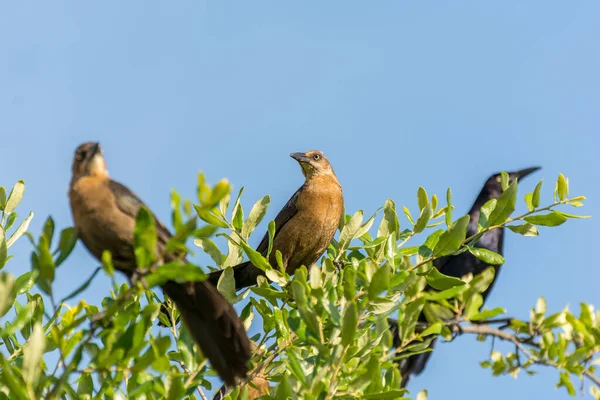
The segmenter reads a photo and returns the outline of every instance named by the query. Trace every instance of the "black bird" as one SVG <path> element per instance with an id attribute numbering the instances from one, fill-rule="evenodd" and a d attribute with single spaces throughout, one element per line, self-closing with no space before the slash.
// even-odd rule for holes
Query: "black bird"
<path id="1" fill-rule="evenodd" d="M 476 275 L 491 267 L 468 252 L 457 255 L 444 257 L 434 261 L 434 266 L 443 274 L 459 278 L 469 273 Z M 489 177 L 478 196 L 469 212 L 470 220 L 467 230 L 467 237 L 477 234 L 477 226 L 481 208 L 488 200 L 497 199 L 502 195 L 501 174 L 497 173 Z M 405 387 L 412 375 L 418 375 L 425 367 L 432 352 L 428 352 L 412 356 L 398 361 L 398 365 L 402 378 L 402 387 Z M 501 255 L 503 254 L 503 247 L 504 229 L 496 229 L 483 234 L 475 246 L 495 252 Z M 521 179 L 538 170 L 541 167 L 533 167 L 509 173 L 510 183 L 517 179 Z M 400 346 L 396 321 L 390 319 L 390 329 L 394 338 L 394 347 Z M 500 265 L 494 265 L 495 275 L 493 280 L 482 296 L 485 301 L 498 277 Z M 423 314 L 420 315 L 420 322 L 426 322 Z M 435 341 L 429 346 L 433 348 Z M 425 290 L 434 290 L 429 287 Z"/>

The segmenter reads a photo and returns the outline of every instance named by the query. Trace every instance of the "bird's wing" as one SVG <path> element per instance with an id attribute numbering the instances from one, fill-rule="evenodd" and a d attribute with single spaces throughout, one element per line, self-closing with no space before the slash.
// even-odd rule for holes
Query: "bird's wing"
<path id="1" fill-rule="evenodd" d="M 114 195 L 117 206 L 121 212 L 134 219 L 135 219 L 140 208 L 140 207 L 144 206 L 151 212 L 141 199 L 127 187 L 115 181 L 111 180 L 109 184 L 110 189 Z M 157 237 L 160 243 L 164 245 L 169 239 L 172 236 L 165 226 L 153 215 L 157 233 Z"/>
<path id="2" fill-rule="evenodd" d="M 297 213 L 297 209 L 296 204 L 298 198 L 304 187 L 304 185 L 298 189 L 279 212 L 275 219 L 275 238 L 278 233 L 285 224 L 290 221 L 293 216 Z M 267 231 L 256 250 L 264 256 L 267 252 L 269 241 L 269 235 Z"/>

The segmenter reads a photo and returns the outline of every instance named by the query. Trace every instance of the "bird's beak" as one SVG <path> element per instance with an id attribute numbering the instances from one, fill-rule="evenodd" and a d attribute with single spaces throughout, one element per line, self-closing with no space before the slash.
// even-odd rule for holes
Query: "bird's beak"
<path id="1" fill-rule="evenodd" d="M 513 174 L 519 179 L 521 179 L 527 176 L 536 171 L 541 169 L 541 167 L 530 167 L 532 168 L 528 168 L 517 171 Z"/>
<path id="2" fill-rule="evenodd" d="M 90 156 L 92 157 L 99 153 L 101 153 L 101 147 L 99 142 L 95 142 L 90 148 Z"/>
<path id="3" fill-rule="evenodd" d="M 305 155 L 305 153 L 298 152 L 296 153 L 292 153 L 291 152 L 290 157 L 301 163 L 304 162 L 309 162 L 310 160 L 310 158 Z"/>

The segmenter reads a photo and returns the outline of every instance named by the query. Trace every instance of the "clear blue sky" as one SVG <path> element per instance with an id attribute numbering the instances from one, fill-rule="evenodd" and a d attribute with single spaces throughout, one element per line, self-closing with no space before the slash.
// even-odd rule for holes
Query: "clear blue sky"
<path id="1" fill-rule="evenodd" d="M 226 176 L 236 188 L 247 186 L 244 203 L 247 208 L 264 193 L 272 194 L 271 219 L 303 180 L 298 167 L 288 153 L 319 148 L 329 157 L 344 188 L 347 210 L 362 209 L 369 215 L 389 197 L 414 209 L 416 188 L 420 185 L 441 195 L 450 184 L 459 212 L 466 212 L 488 174 L 540 164 L 544 169 L 523 183 L 519 199 L 542 177 L 546 180 L 543 199 L 550 201 L 553 182 L 560 171 L 571 179 L 572 193 L 589 196 L 584 212 L 599 215 L 600 44 L 599 3 L 595 1 L 445 1 L 433 3 L 412 1 L 342 2 L 169 2 L 131 0 L 98 2 L 4 2 L 0 7 L 0 91 L 1 185 L 9 186 L 23 178 L 28 186 L 21 211 L 35 210 L 32 232 L 38 233 L 45 216 L 52 215 L 61 229 L 72 224 L 67 198 L 72 152 L 81 141 L 98 140 L 103 144 L 111 175 L 137 192 L 162 220 L 169 221 L 169 192 L 172 187 L 192 198 L 197 172 L 202 169 L 213 183 Z M 590 258 L 598 238 L 597 219 L 572 221 L 557 229 L 543 229 L 539 238 L 506 237 L 506 263 L 487 306 L 505 306 L 511 314 L 525 319 L 538 296 L 545 296 L 552 311 L 584 301 L 598 304 L 599 267 Z M 564 399 L 567 393 L 553 389 L 557 374 L 551 369 L 539 368 L 539 375 L 495 378 L 477 365 L 489 353 L 489 346 L 466 337 L 438 347 L 426 372 L 411 383 L 411 390 L 429 389 L 431 399 Z M 80 245 L 69 260 L 57 273 L 58 289 L 67 292 L 78 286 L 97 264 Z M 18 274 L 29 268 L 30 245 L 24 239 L 13 247 L 17 257 L 6 268 Z M 107 280 L 102 276 L 84 295 L 94 302 L 107 294 Z"/>

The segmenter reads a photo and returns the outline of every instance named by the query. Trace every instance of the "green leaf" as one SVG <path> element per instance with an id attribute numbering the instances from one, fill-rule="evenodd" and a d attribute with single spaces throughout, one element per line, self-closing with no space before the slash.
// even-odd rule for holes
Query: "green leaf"
<path id="1" fill-rule="evenodd" d="M 456 286 L 461 286 L 465 285 L 465 282 L 455 277 L 445 275 L 439 272 L 436 267 L 432 267 L 429 272 L 426 276 L 427 283 L 432 287 L 438 290 L 446 290 L 452 288 Z"/>
<path id="2" fill-rule="evenodd" d="M 284 287 L 289 282 L 285 275 L 281 272 L 277 270 L 270 268 L 272 269 L 267 269 L 265 272 L 266 277 L 270 280 L 278 284 L 279 286 Z"/>
<path id="3" fill-rule="evenodd" d="M 390 277 L 392 272 L 389 263 L 385 263 L 376 271 L 371 280 L 368 290 L 368 296 L 370 300 L 375 299 L 382 292 L 389 289 L 390 283 Z"/>
<path id="4" fill-rule="evenodd" d="M 510 178 L 509 174 L 503 171 L 501 173 L 501 186 L 503 191 L 506 191 L 509 185 L 509 182 Z"/>
<path id="5" fill-rule="evenodd" d="M 558 226 L 562 224 L 567 221 L 567 217 L 555 211 L 550 212 L 542 215 L 536 215 L 525 217 L 525 221 L 534 225 L 551 227 Z"/>
<path id="6" fill-rule="evenodd" d="M 466 285 L 462 286 L 455 286 L 449 289 L 434 293 L 428 296 L 426 300 L 432 301 L 436 301 L 445 300 L 450 298 L 454 298 L 468 289 Z"/>
<path id="7" fill-rule="evenodd" d="M 55 224 L 52 218 L 49 216 L 45 222 L 44 225 L 43 230 L 43 234 L 47 237 L 49 245 L 51 246 L 55 228 Z"/>
<path id="8" fill-rule="evenodd" d="M 104 250 L 101 258 L 102 266 L 105 272 L 108 276 L 113 277 L 114 275 L 115 268 L 112 259 L 112 255 L 109 250 Z"/>
<path id="9" fill-rule="evenodd" d="M 15 281 L 13 275 L 5 273 L 0 273 L 0 317 L 5 315 L 11 307 L 15 299 L 15 290 L 14 292 L 15 285 Z"/>
<path id="10" fill-rule="evenodd" d="M 162 285 L 168 281 L 174 281 L 178 283 L 185 283 L 189 281 L 204 281 L 206 278 L 206 274 L 199 268 L 191 264 L 176 262 L 172 262 L 158 266 L 155 271 L 145 276 L 144 278 L 149 288 Z"/>
<path id="11" fill-rule="evenodd" d="M 431 325 L 421 333 L 421 337 L 425 337 L 429 335 L 435 334 L 436 335 L 441 333 L 443 327 L 443 323 L 439 321 L 437 321 Z"/>
<path id="12" fill-rule="evenodd" d="M 267 257 L 269 257 L 271 253 L 273 245 L 275 235 L 276 231 L 276 225 L 274 219 L 269 222 L 268 228 L 269 242 L 268 246 Z"/>
<path id="13" fill-rule="evenodd" d="M 488 227 L 489 225 L 489 219 L 490 215 L 496 207 L 497 203 L 497 199 L 489 199 L 480 209 L 480 213 L 478 221 L 478 231 Z"/>
<path id="14" fill-rule="evenodd" d="M 439 240 L 434 249 L 433 254 L 437 256 L 442 256 L 450 254 L 459 249 L 466 236 L 466 232 L 469 222 L 470 216 L 466 214 L 449 227 L 449 229 L 441 235 Z"/>
<path id="15" fill-rule="evenodd" d="M 526 224 L 517 225 L 513 225 L 507 226 L 507 228 L 516 233 L 520 234 L 524 236 L 538 236 L 539 234 L 538 230 L 535 226 L 528 223 L 524 223 Z"/>
<path id="16" fill-rule="evenodd" d="M 38 275 L 37 271 L 31 271 L 22 275 L 16 280 L 15 287 L 17 294 L 22 294 L 28 291 L 32 288 L 36 281 Z"/>
<path id="17" fill-rule="evenodd" d="M 25 345 L 23 351 L 23 376 L 25 383 L 32 386 L 38 381 L 41 371 L 41 367 L 40 363 L 45 346 L 45 336 L 41 325 L 39 322 L 34 325 L 33 333 Z"/>
<path id="18" fill-rule="evenodd" d="M 208 208 L 212 208 L 217 206 L 224 197 L 228 195 L 231 189 L 231 186 L 226 179 L 222 179 L 213 186 L 211 193 L 210 199 L 204 206 Z"/>
<path id="19" fill-rule="evenodd" d="M 418 253 L 424 258 L 428 258 L 432 256 L 433 250 L 439 241 L 440 237 L 444 234 L 444 230 L 440 229 L 430 234 L 423 245 L 419 246 Z"/>
<path id="20" fill-rule="evenodd" d="M 526 206 L 529 211 L 533 211 L 534 210 L 533 201 L 533 194 L 531 193 L 527 193 L 524 198 L 524 200 L 526 204 Z"/>
<path id="21" fill-rule="evenodd" d="M 449 226 L 452 224 L 452 207 L 451 202 L 452 196 L 451 189 L 452 188 L 448 187 L 446 195 L 447 203 L 446 211 L 445 220 L 446 225 Z"/>
<path id="22" fill-rule="evenodd" d="M 219 278 L 219 280 L 217 283 L 217 288 L 230 303 L 236 298 L 235 285 L 235 278 L 234 273 L 232 267 L 227 267 L 223 272 Z"/>
<path id="23" fill-rule="evenodd" d="M 6 232 L 7 231 L 11 228 L 15 221 L 18 216 L 19 215 L 15 212 L 11 212 L 13 213 L 8 214 L 4 228 Z"/>
<path id="24" fill-rule="evenodd" d="M 359 238 L 369 231 L 369 230 L 373 224 L 378 211 L 379 211 L 378 209 L 371 217 L 359 228 L 355 234 L 355 237 Z"/>
<path id="25" fill-rule="evenodd" d="M 249 246 L 243 241 L 240 241 L 240 245 L 248 257 L 252 264 L 263 271 L 270 269 L 272 268 L 266 258 L 262 256 L 262 254 L 258 252 Z"/>
<path id="26" fill-rule="evenodd" d="M 19 180 L 12 189 L 5 204 L 4 209 L 4 214 L 9 214 L 13 212 L 21 201 L 25 190 L 25 185 L 23 180 Z"/>
<path id="27" fill-rule="evenodd" d="M 164 386 L 167 400 L 179 400 L 183 398 L 185 394 L 185 387 L 181 375 L 174 370 L 171 370 L 167 375 Z"/>
<path id="28" fill-rule="evenodd" d="M 432 211 L 431 207 L 428 203 L 423 209 L 422 207 L 420 215 L 413 229 L 414 233 L 419 233 L 423 231 L 427 225 L 431 217 Z"/>
<path id="29" fill-rule="evenodd" d="M 395 203 L 391 199 L 387 199 L 384 206 L 384 215 L 382 220 L 378 228 L 377 237 L 386 237 L 390 235 L 395 232 L 397 237 L 399 236 L 399 232 L 400 226 L 396 209 Z"/>
<path id="30" fill-rule="evenodd" d="M 576 215 L 559 211 L 554 211 L 568 218 L 573 219 L 586 219 L 591 217 L 592 216 L 586 215 Z"/>
<path id="31" fill-rule="evenodd" d="M 7 244 L 6 241 L 4 231 L 0 225 L 0 270 L 3 268 L 8 260 Z"/>
<path id="32" fill-rule="evenodd" d="M 503 308 L 494 308 L 494 309 L 482 311 L 471 316 L 470 320 L 473 321 L 488 320 L 493 318 L 499 315 L 506 313 L 506 310 Z"/>
<path id="33" fill-rule="evenodd" d="M 415 224 L 414 220 L 413 219 L 409 209 L 405 206 L 403 206 L 403 211 L 409 222 L 413 225 Z"/>
<path id="34" fill-rule="evenodd" d="M 562 201 L 566 199 L 568 195 L 568 182 L 566 178 L 565 178 L 563 174 L 559 174 L 557 182 L 557 191 L 559 199 Z"/>
<path id="35" fill-rule="evenodd" d="M 217 266 L 221 266 L 224 260 L 224 257 L 219 249 L 213 241 L 207 238 L 198 238 L 194 240 L 194 244 L 202 249 L 205 253 L 209 255 L 214 262 L 215 262 Z"/>
<path id="36" fill-rule="evenodd" d="M 540 181 L 536 186 L 533 193 L 532 198 L 532 206 L 535 208 L 539 207 L 540 203 L 540 195 L 541 189 L 543 182 L 543 180 L 540 180 Z"/>
<path id="37" fill-rule="evenodd" d="M 474 255 L 477 258 L 481 260 L 490 265 L 502 265 L 505 261 L 502 255 L 499 254 L 484 248 L 469 248 L 470 253 Z"/>
<path id="38" fill-rule="evenodd" d="M 481 307 L 483 303 L 483 299 L 481 293 L 473 293 L 473 295 L 468 298 L 465 303 L 464 316 L 464 320 L 470 320 L 470 318 L 478 314 Z"/>
<path id="39" fill-rule="evenodd" d="M 401 342 L 403 343 L 413 335 L 415 331 L 415 328 L 422 310 L 424 306 L 424 299 L 420 298 L 410 303 L 405 307 L 403 320 L 400 325 L 400 334 Z"/>
<path id="40" fill-rule="evenodd" d="M 568 373 L 569 372 L 560 372 L 560 379 L 556 386 L 557 388 L 564 387 L 567 391 L 569 395 L 573 397 L 576 395 L 576 391 Z"/>
<path id="41" fill-rule="evenodd" d="M 227 228 L 229 227 L 227 223 L 218 217 L 208 209 L 201 207 L 197 205 L 193 205 L 199 218 L 205 222 L 211 225 L 217 226 L 223 228 Z"/>
<path id="42" fill-rule="evenodd" d="M 150 211 L 146 207 L 141 206 L 136 216 L 136 221 L 134 231 L 134 245 L 136 252 L 137 265 L 141 267 L 147 267 L 157 257 L 157 233 L 154 218 Z M 151 257 L 148 260 L 147 256 Z"/>
<path id="43" fill-rule="evenodd" d="M 510 184 L 497 201 L 496 206 L 490 215 L 489 220 L 489 226 L 499 225 L 505 222 L 507 218 L 511 215 L 515 208 L 516 201 L 517 187 L 517 181 L 515 181 L 511 184 Z"/>
<path id="44" fill-rule="evenodd" d="M 4 210 L 6 201 L 6 190 L 4 187 L 0 187 L 0 211 Z"/>
<path id="45" fill-rule="evenodd" d="M 35 213 L 31 212 L 30 213 L 26 219 L 22 221 L 18 228 L 15 231 L 7 241 L 6 243 L 7 247 L 11 247 L 12 244 L 27 231 L 30 223 Z"/>
<path id="46" fill-rule="evenodd" d="M 349 267 L 349 268 L 344 269 L 344 280 L 343 285 L 344 297 L 349 301 L 353 299 L 356 294 L 356 282 L 357 276 L 356 272 L 353 268 Z"/>
<path id="47" fill-rule="evenodd" d="M 394 390 L 378 393 L 361 396 L 364 400 L 411 400 L 408 398 L 400 397 L 405 394 L 406 394 L 406 390 L 401 389 L 399 390 Z"/>
<path id="48" fill-rule="evenodd" d="M 76 244 L 77 240 L 77 234 L 74 228 L 70 227 L 62 230 L 61 232 L 58 246 L 59 254 L 55 261 L 55 265 L 58 267 L 69 256 Z"/>
<path id="49" fill-rule="evenodd" d="M 352 344 L 357 330 L 358 324 L 358 313 L 356 304 L 353 302 L 349 302 L 347 307 L 344 313 L 342 325 L 341 342 L 343 346 L 348 346 Z"/>
<path id="50" fill-rule="evenodd" d="M 378 315 L 385 313 L 389 311 L 397 305 L 395 301 L 391 300 L 382 297 L 378 297 L 369 301 L 369 309 L 373 314 Z"/>
<path id="51" fill-rule="evenodd" d="M 264 217 L 266 213 L 268 207 L 270 203 L 270 196 L 266 195 L 254 204 L 246 220 L 243 224 L 242 231 L 242 236 L 247 239 Z"/>
<path id="52" fill-rule="evenodd" d="M 419 210 L 423 210 L 428 204 L 429 206 L 429 200 L 428 195 L 426 191 L 423 187 L 419 187 L 417 193 L 417 197 Z"/>
<path id="53" fill-rule="evenodd" d="M 94 385 L 93 380 L 90 374 L 89 373 L 85 373 L 80 376 L 77 391 L 77 393 L 80 397 L 85 395 L 90 396 L 93 394 L 93 389 Z"/>
<path id="54" fill-rule="evenodd" d="M 22 381 L 20 378 L 20 369 L 14 366 L 9 365 L 4 356 L 0 353 L 0 358 L 2 374 L 2 383 L 6 385 L 9 389 L 9 392 L 11 396 L 9 399 L 27 400 L 31 398 L 27 394 Z M 18 378 L 17 373 L 19 376 Z"/>
<path id="55" fill-rule="evenodd" d="M 339 250 L 340 252 L 344 250 L 349 246 L 350 242 L 354 239 L 362 224 L 363 216 L 363 210 L 358 210 L 352 217 L 349 222 L 345 225 L 340 234 L 339 241 Z"/>

